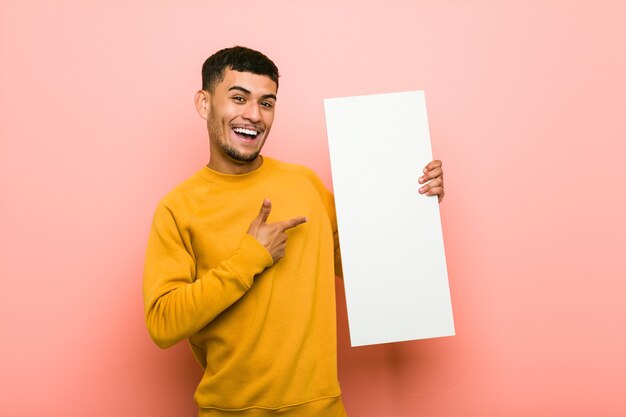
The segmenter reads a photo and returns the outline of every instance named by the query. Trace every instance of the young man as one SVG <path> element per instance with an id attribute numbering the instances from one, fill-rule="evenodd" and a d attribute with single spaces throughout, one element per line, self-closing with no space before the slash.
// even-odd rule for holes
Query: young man
<path id="1" fill-rule="evenodd" d="M 220 50 L 207 59 L 202 69 L 203 87 L 195 96 L 196 110 L 207 122 L 211 155 L 208 165 L 170 192 L 157 207 L 148 244 L 144 277 L 144 294 L 146 321 L 149 333 L 159 346 L 165 348 L 187 338 L 195 356 L 205 370 L 195 394 L 200 416 L 233 416 L 334 417 L 345 416 L 337 376 L 334 276 L 342 276 L 333 197 L 311 170 L 259 155 L 271 129 L 274 116 L 279 73 L 274 63 L 261 53 L 242 47 Z M 444 196 L 441 161 L 433 161 L 424 170 L 420 192 L 440 198 Z"/>

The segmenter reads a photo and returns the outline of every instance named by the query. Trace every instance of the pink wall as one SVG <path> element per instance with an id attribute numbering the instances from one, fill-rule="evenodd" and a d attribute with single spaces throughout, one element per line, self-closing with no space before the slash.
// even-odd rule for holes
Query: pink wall
<path id="1" fill-rule="evenodd" d="M 194 416 L 192 393 L 200 375 L 184 343 L 164 352 L 152 344 L 143 325 L 141 297 L 142 262 L 151 214 L 159 197 L 207 161 L 207 137 L 191 103 L 204 57 L 221 47 L 242 44 L 262 50 L 275 60 L 282 72 L 278 115 L 266 154 L 311 166 L 330 184 L 322 97 L 426 89 L 435 155 L 446 163 L 447 196 L 442 211 L 457 337 L 349 349 L 342 288 L 338 286 L 340 375 L 350 416 L 623 416 L 626 412 L 626 341 L 625 182 L 626 178 L 626 63 L 623 1 L 354 1 L 280 2 L 136 1 L 88 2 L 75 0 L 21 2 L 12 0 L 0 2 L 0 336 L 0 416 Z"/>

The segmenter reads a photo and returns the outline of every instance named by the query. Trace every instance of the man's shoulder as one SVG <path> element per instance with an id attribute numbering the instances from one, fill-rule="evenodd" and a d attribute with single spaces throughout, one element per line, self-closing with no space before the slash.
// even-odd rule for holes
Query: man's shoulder
<path id="1" fill-rule="evenodd" d="M 273 164 L 273 165 L 277 171 L 281 171 L 282 174 L 289 173 L 296 175 L 302 176 L 312 181 L 317 182 L 321 182 L 317 174 L 310 168 L 303 165 L 281 161 L 273 158 L 263 157 L 268 161 Z"/>
<path id="2" fill-rule="evenodd" d="M 193 211 L 200 203 L 202 199 L 213 186 L 213 184 L 203 179 L 201 173 L 202 169 L 195 173 L 169 191 L 159 202 L 159 207 L 163 207 L 172 210 L 186 210 Z"/>
<path id="3" fill-rule="evenodd" d="M 267 158 L 273 165 L 275 170 L 280 176 L 282 178 L 293 177 L 297 178 L 296 182 L 305 183 L 310 184 L 315 191 L 325 200 L 331 195 L 330 192 L 323 182 L 314 170 L 301 164 L 290 163 Z"/>

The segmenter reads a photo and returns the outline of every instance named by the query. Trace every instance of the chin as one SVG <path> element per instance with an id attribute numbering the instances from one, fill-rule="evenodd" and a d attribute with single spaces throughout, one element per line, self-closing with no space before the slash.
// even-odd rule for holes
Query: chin
<path id="1" fill-rule="evenodd" d="M 233 147 L 226 144 L 223 149 L 225 154 L 233 160 L 240 163 L 244 164 L 246 163 L 250 163 L 256 160 L 260 153 L 260 150 L 255 151 L 248 153 L 244 153 Z"/>

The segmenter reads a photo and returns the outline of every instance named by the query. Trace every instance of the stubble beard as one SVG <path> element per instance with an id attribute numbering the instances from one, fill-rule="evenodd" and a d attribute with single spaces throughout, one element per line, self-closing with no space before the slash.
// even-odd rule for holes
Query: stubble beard
<path id="1" fill-rule="evenodd" d="M 246 163 L 254 161 L 260 153 L 260 151 L 256 151 L 252 153 L 247 155 L 242 153 L 232 146 L 231 145 L 220 142 L 220 146 L 223 152 L 232 159 L 237 161 Z"/>
<path id="2" fill-rule="evenodd" d="M 221 126 L 212 116 L 209 120 L 208 130 L 210 138 L 217 138 L 221 151 L 230 158 L 235 161 L 243 163 L 248 163 L 253 161 L 260 155 L 260 149 L 250 154 L 245 154 L 226 142 L 223 136 L 226 133 L 221 131 Z M 213 114 L 212 110 L 211 114 Z"/>

